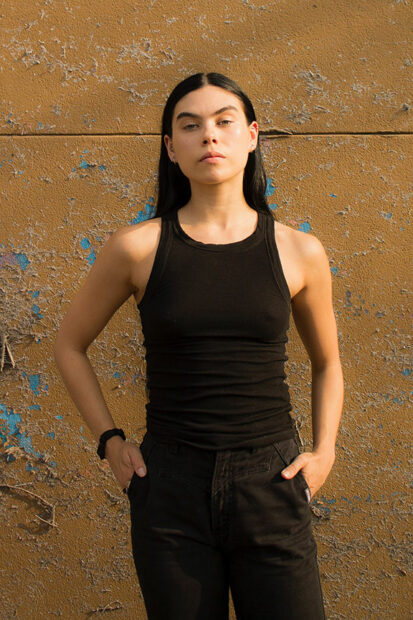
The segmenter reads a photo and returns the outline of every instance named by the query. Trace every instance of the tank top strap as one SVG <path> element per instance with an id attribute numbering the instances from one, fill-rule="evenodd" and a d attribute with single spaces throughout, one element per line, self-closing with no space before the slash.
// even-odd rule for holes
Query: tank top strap
<path id="1" fill-rule="evenodd" d="M 269 258 L 274 276 L 279 289 L 287 303 L 290 304 L 291 300 L 290 292 L 284 273 L 281 262 L 275 237 L 274 222 L 275 221 L 272 215 L 268 213 L 264 219 L 265 236 L 268 253 Z"/>
<path id="2" fill-rule="evenodd" d="M 161 216 L 161 229 L 159 242 L 156 251 L 152 268 L 146 287 L 144 295 L 139 304 L 138 303 L 138 308 L 150 298 L 158 283 L 160 281 L 166 265 L 169 252 L 171 247 L 173 236 L 173 223 L 169 212 Z"/>

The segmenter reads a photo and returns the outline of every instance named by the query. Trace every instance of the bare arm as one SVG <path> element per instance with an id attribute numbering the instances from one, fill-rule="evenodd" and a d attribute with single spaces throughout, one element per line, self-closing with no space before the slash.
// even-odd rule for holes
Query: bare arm
<path id="1" fill-rule="evenodd" d="M 130 237 L 126 228 L 121 228 L 112 235 L 100 251 L 83 284 L 75 296 L 61 324 L 56 337 L 54 347 L 55 361 L 68 391 L 78 410 L 97 441 L 103 432 L 116 426 L 105 402 L 99 382 L 87 355 L 87 349 L 103 329 L 117 309 L 130 297 L 134 290 L 131 278 L 131 268 L 132 254 L 130 248 Z M 136 468 L 141 465 L 140 452 L 123 455 L 123 467 L 118 463 L 114 465 L 112 457 L 125 443 L 120 436 L 114 436 L 106 443 L 106 455 L 116 476 L 121 484 L 125 485 L 132 466 Z"/>
<path id="2" fill-rule="evenodd" d="M 305 252 L 302 259 L 304 268 L 304 287 L 292 298 L 292 311 L 297 330 L 310 357 L 312 373 L 312 410 L 313 452 L 299 455 L 288 469 L 294 475 L 302 467 L 308 486 L 315 492 L 324 482 L 335 460 L 335 445 L 343 404 L 343 378 L 339 352 L 336 321 L 333 308 L 331 275 L 328 258 L 322 245 L 315 237 L 311 236 L 305 246 Z M 313 457 L 312 463 L 309 454 Z"/>

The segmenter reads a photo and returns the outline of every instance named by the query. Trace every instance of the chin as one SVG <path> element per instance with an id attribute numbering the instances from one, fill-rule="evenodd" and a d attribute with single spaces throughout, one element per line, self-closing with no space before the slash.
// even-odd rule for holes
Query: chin
<path id="1" fill-rule="evenodd" d="M 201 175 L 198 170 L 197 173 L 192 174 L 188 174 L 182 171 L 185 176 L 191 181 L 198 183 L 211 184 L 209 183 L 222 182 L 228 180 L 233 176 L 226 171 L 226 173 L 222 173 L 224 172 L 219 170 L 210 168 L 212 169 L 204 171 Z"/>

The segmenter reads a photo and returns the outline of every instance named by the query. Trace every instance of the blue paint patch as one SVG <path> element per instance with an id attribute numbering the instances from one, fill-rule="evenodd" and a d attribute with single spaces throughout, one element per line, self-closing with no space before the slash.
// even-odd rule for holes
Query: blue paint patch
<path id="1" fill-rule="evenodd" d="M 55 418 L 59 420 L 63 420 L 63 416 L 61 415 L 56 415 Z"/>
<path id="2" fill-rule="evenodd" d="M 38 374 L 32 374 L 34 375 L 29 375 L 29 381 L 30 387 L 35 394 L 38 395 L 40 394 L 39 389 L 38 390 L 40 383 L 40 375 Z M 48 390 L 48 386 L 47 384 L 42 387 L 42 392 L 47 392 Z M 22 372 L 22 376 L 26 377 L 28 376 L 26 372 Z"/>
<path id="3" fill-rule="evenodd" d="M 40 410 L 40 405 L 36 404 L 35 405 L 31 405 L 27 408 L 30 410 Z"/>
<path id="4" fill-rule="evenodd" d="M 106 166 L 104 165 L 99 165 L 99 169 L 102 170 L 106 170 Z"/>
<path id="5" fill-rule="evenodd" d="M 26 468 L 26 470 L 31 471 L 40 471 L 38 466 L 33 466 L 31 463 L 27 463 Z"/>
<path id="6" fill-rule="evenodd" d="M 0 425 L 0 437 L 1 445 L 2 445 L 6 442 L 7 438 L 5 426 L 2 422 Z"/>
<path id="7" fill-rule="evenodd" d="M 276 187 L 275 187 L 273 179 L 269 177 L 267 180 L 265 193 L 265 197 L 268 197 L 273 195 Z"/>
<path id="8" fill-rule="evenodd" d="M 0 403 L 0 419 L 5 420 L 7 424 L 9 429 L 9 433 L 15 435 L 18 431 L 18 425 L 21 421 L 21 415 L 13 413 L 13 409 L 12 408 L 8 414 L 6 406 L 2 403 Z"/>
<path id="9" fill-rule="evenodd" d="M 268 206 L 271 210 L 275 210 L 278 206 L 278 204 L 276 203 L 272 204 L 268 204 Z"/>
<path id="10" fill-rule="evenodd" d="M 21 422 L 21 415 L 14 413 L 12 407 L 8 413 L 6 406 L 2 403 L 0 403 L 0 418 L 6 422 L 8 429 L 4 429 L 9 435 L 13 435 L 18 441 L 21 448 L 27 452 L 37 457 L 42 458 L 44 455 L 39 452 L 34 451 L 31 439 L 26 432 L 20 434 L 19 425 Z M 11 455 L 6 455 L 6 461 L 9 462 L 16 459 Z M 7 436 L 2 435 L 2 440 L 4 436 L 6 442 L 7 440 Z"/>
<path id="11" fill-rule="evenodd" d="M 81 162 L 79 166 L 79 167 L 83 169 L 88 169 L 92 167 L 91 165 L 86 162 L 83 158 L 81 158 Z"/>
<path id="12" fill-rule="evenodd" d="M 119 379 L 121 375 L 120 374 L 119 372 L 115 372 L 114 374 L 113 372 L 113 377 L 117 378 Z"/>
<path id="13" fill-rule="evenodd" d="M 412 374 L 412 369 L 408 368 L 407 368 L 403 370 L 402 373 L 403 376 L 410 376 L 411 372 Z"/>
<path id="14" fill-rule="evenodd" d="M 31 438 L 25 433 L 24 433 L 20 435 L 20 440 L 19 445 L 26 451 L 30 453 L 33 453 L 33 449 L 32 442 Z"/>
<path id="15" fill-rule="evenodd" d="M 91 248 L 89 255 L 87 256 L 87 260 L 89 264 L 93 264 L 96 258 L 95 250 L 94 249 L 91 245 L 90 241 L 86 238 L 82 238 L 80 242 L 82 249 L 87 249 Z"/>
<path id="16" fill-rule="evenodd" d="M 40 382 L 40 377 L 39 373 L 34 375 L 30 375 L 29 378 L 30 383 L 30 387 L 35 394 L 39 396 L 40 393 L 38 389 Z"/>
<path id="17" fill-rule="evenodd" d="M 338 196 L 332 193 L 328 195 L 331 197 L 336 197 Z"/>
<path id="18" fill-rule="evenodd" d="M 87 257 L 87 259 L 88 263 L 92 265 L 94 262 L 96 258 L 95 252 L 93 248 Z"/>
<path id="19" fill-rule="evenodd" d="M 37 298 L 39 296 L 40 292 L 41 291 L 37 290 L 32 292 L 32 296 L 33 298 Z"/>
<path id="20" fill-rule="evenodd" d="M 392 213 L 390 212 L 388 212 L 385 216 L 386 219 L 390 219 L 392 217 Z"/>
<path id="21" fill-rule="evenodd" d="M 43 318 L 43 316 L 40 312 L 40 307 L 35 304 L 32 305 L 32 310 L 39 318 Z"/>
<path id="22" fill-rule="evenodd" d="M 154 201 L 154 197 L 151 196 L 145 204 L 145 208 L 139 211 L 136 217 L 131 220 L 129 220 L 129 224 L 133 225 L 149 219 L 154 215 L 155 209 Z"/>
<path id="23" fill-rule="evenodd" d="M 55 434 L 54 432 L 51 432 L 47 433 L 46 437 L 49 437 L 54 440 L 55 438 Z"/>
<path id="24" fill-rule="evenodd" d="M 331 272 L 335 275 L 337 275 L 338 271 L 338 268 L 336 267 L 331 267 Z"/>
<path id="25" fill-rule="evenodd" d="M 30 262 L 25 253 L 17 253 L 15 256 L 18 263 L 23 271 L 25 271 L 27 266 Z"/>
<path id="26" fill-rule="evenodd" d="M 306 222 L 301 223 L 298 228 L 301 231 L 307 233 L 310 229 L 311 231 L 311 226 L 309 222 L 308 221 L 304 221 Z"/>

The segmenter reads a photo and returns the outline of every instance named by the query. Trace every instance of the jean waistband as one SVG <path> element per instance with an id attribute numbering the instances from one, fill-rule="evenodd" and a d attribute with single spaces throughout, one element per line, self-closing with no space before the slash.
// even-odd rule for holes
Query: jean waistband
<path id="1" fill-rule="evenodd" d="M 208 449 L 195 446 L 192 445 L 180 440 L 169 438 L 159 438 L 158 436 L 154 436 L 151 432 L 147 430 L 145 435 L 147 443 L 158 444 L 165 447 L 170 454 L 190 454 L 211 455 L 213 456 L 217 453 L 240 453 L 244 452 L 250 454 L 255 454 L 266 449 L 274 445 L 274 441 L 270 441 L 264 445 L 258 446 L 245 446 L 223 449 Z"/>

